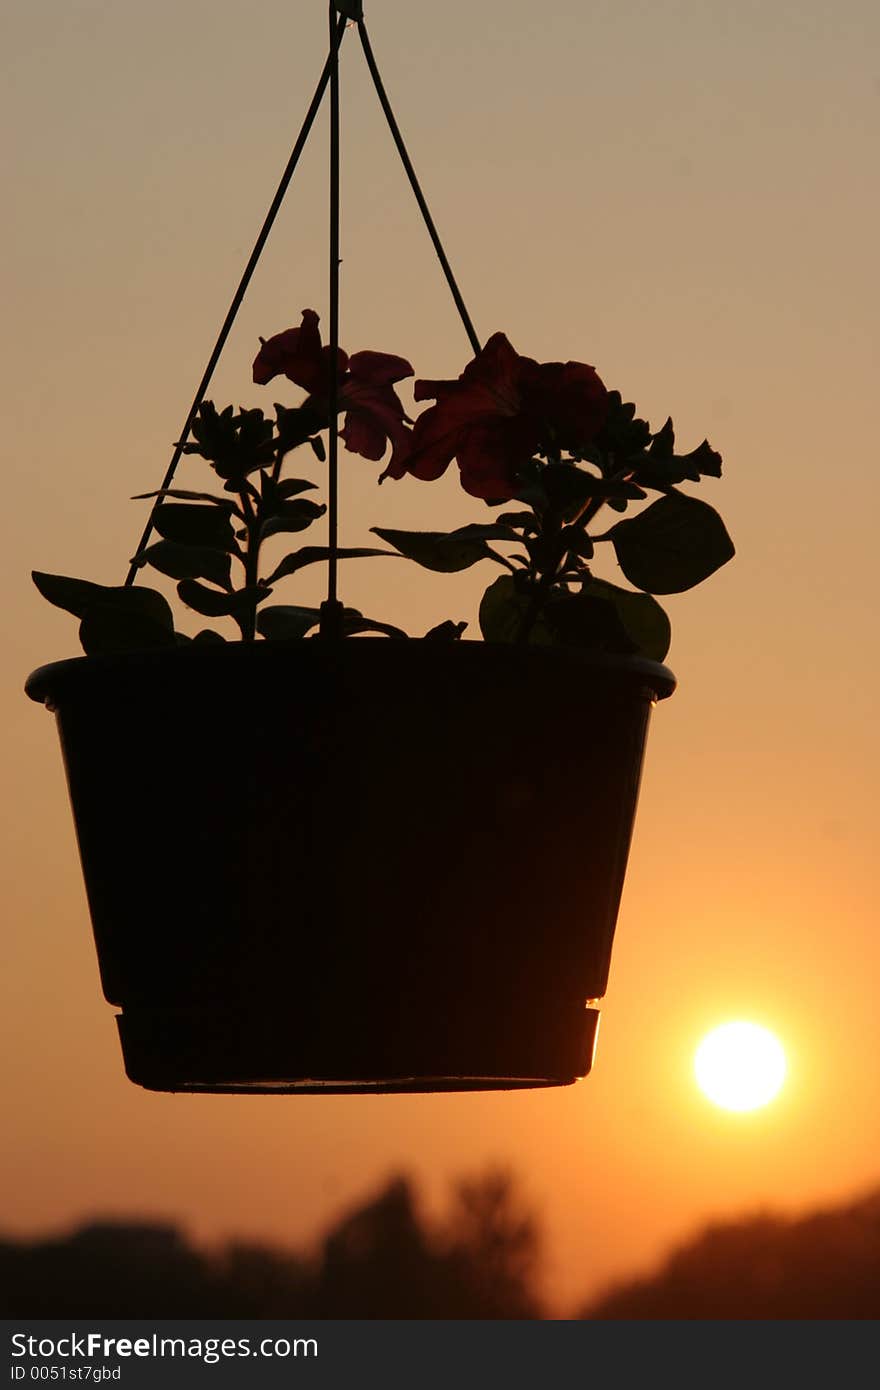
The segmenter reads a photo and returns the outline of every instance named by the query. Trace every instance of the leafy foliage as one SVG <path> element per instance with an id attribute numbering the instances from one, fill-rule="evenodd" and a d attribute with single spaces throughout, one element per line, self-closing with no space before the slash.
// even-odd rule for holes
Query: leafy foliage
<path id="1" fill-rule="evenodd" d="M 145 587 L 104 586 L 70 577 L 33 572 L 34 583 L 45 599 L 81 619 L 80 636 L 86 654 L 176 645 L 171 609 L 163 595 Z"/>
<path id="2" fill-rule="evenodd" d="M 818 1320 L 876 1320 L 880 1314 L 880 1191 L 874 1190 L 840 1203 L 811 1209 L 794 1216 L 770 1211 L 712 1223 L 677 1245 L 653 1270 L 620 1284 L 591 1301 L 578 1316 L 602 1321 L 789 1320 L 809 1325 Z"/>
<path id="3" fill-rule="evenodd" d="M 495 505 L 491 492 L 503 492 L 526 509 L 500 512 L 496 524 L 463 526 L 449 533 L 373 530 L 406 557 L 431 570 L 454 573 L 488 558 L 510 570 L 486 589 L 479 611 L 482 636 L 491 642 L 569 645 L 596 651 L 638 653 L 662 661 L 670 644 L 670 622 L 654 595 L 683 592 L 706 579 L 734 555 L 734 546 L 720 517 L 710 505 L 679 490 L 679 484 L 721 475 L 721 456 L 705 441 L 689 453 L 677 454 L 671 418 L 655 434 L 616 390 L 604 393 L 604 413 L 597 412 L 597 377 L 583 364 L 537 364 L 516 354 L 502 335 L 495 335 L 456 382 L 416 383 L 416 394 L 437 398 L 437 403 L 417 421 L 408 472 L 425 479 L 439 476 L 451 458 L 458 458 L 464 489 Z M 595 577 L 590 563 L 600 543 L 611 543 L 622 573 L 638 593 Z M 655 491 L 660 497 L 602 533 L 592 526 L 603 506 L 622 514 Z M 522 456 L 523 436 L 534 445 L 527 458 Z M 497 547 L 512 541 L 514 550 Z"/>
<path id="4" fill-rule="evenodd" d="M 486 543 L 490 539 L 517 539 L 516 533 L 511 527 L 470 525 L 449 533 L 429 532 L 410 532 L 372 527 L 373 532 L 391 545 L 404 556 L 433 571 L 445 573 L 459 572 L 486 558 L 498 558 Z"/>
<path id="5" fill-rule="evenodd" d="M 158 538 L 143 547 L 131 562 L 138 569 L 149 567 L 178 581 L 177 594 L 183 605 L 209 619 L 232 618 L 245 641 L 258 635 L 276 640 L 298 640 L 318 631 L 321 610 L 280 603 L 262 607 L 279 581 L 329 557 L 328 546 L 303 546 L 287 554 L 262 577 L 261 546 L 273 536 L 306 531 L 326 511 L 325 505 L 303 495 L 317 486 L 308 478 L 281 476 L 283 461 L 293 450 L 307 443 L 323 458 L 323 445 L 314 432 L 328 424 L 325 414 L 307 405 L 293 410 L 277 405 L 275 423 L 258 410 L 234 412 L 232 406 L 219 411 L 208 401 L 200 407 L 183 452 L 202 456 L 223 482 L 226 495 L 191 489 L 168 488 L 141 495 L 157 499 L 151 520 Z M 86 654 L 113 653 L 186 644 L 190 639 L 174 631 L 172 612 L 163 594 L 141 585 L 110 587 L 66 577 L 35 573 L 33 578 L 44 597 L 81 619 L 80 636 Z M 342 617 L 343 635 L 371 632 L 393 637 L 406 636 L 400 629 L 345 608 Z M 396 555 L 392 551 L 363 547 L 337 549 L 338 559 Z M 224 640 L 218 633 L 206 628 L 192 640 L 200 644 Z"/>
<path id="6" fill-rule="evenodd" d="M 610 534 L 620 566 L 626 576 L 637 588 L 653 593 L 674 593 L 686 590 L 701 582 L 734 555 L 734 548 L 722 521 L 714 509 L 700 500 L 671 490 L 636 517 L 617 523 Z"/>
<path id="7" fill-rule="evenodd" d="M 401 556 L 435 573 L 455 574 L 488 560 L 506 570 L 485 590 L 478 614 L 482 636 L 489 642 L 554 645 L 664 658 L 670 642 L 670 622 L 654 596 L 683 592 L 702 582 L 734 556 L 734 546 L 717 511 L 681 487 L 721 476 L 721 457 L 706 440 L 687 453 L 678 452 L 671 418 L 655 432 L 618 391 L 607 390 L 593 368 L 581 363 L 538 363 L 515 352 L 503 334 L 494 334 L 456 381 L 416 381 L 415 397 L 436 401 L 412 424 L 393 386 L 413 371 L 406 359 L 373 352 L 337 355 L 336 410 L 346 418 L 340 437 L 349 451 L 378 460 L 390 443 L 392 455 L 382 477 L 434 479 L 455 459 L 465 491 L 493 507 L 516 503 L 493 518 L 444 531 L 371 528 L 389 548 L 338 548 L 338 559 Z M 317 313 L 305 309 L 301 325 L 263 342 L 254 365 L 254 380 L 263 384 L 282 375 L 309 393 L 299 406 L 274 405 L 274 420 L 259 409 L 216 408 L 210 400 L 200 406 L 182 450 L 207 462 L 221 484 L 221 492 L 171 487 L 141 496 L 156 499 L 151 520 L 156 535 L 131 562 L 174 578 L 181 603 L 209 619 L 232 618 L 244 639 L 300 640 L 321 630 L 321 610 L 283 602 L 264 606 L 278 583 L 329 557 L 328 546 L 304 544 L 266 565 L 260 548 L 274 537 L 305 533 L 327 508 L 308 495 L 316 485 L 304 476 L 282 476 L 285 459 L 306 445 L 322 460 L 322 431 L 338 427 L 330 419 L 330 349 L 321 343 Z M 115 589 L 58 576 L 34 575 L 43 596 L 79 617 L 85 650 L 96 653 L 181 643 L 162 595 L 139 586 Z M 338 629 L 347 637 L 370 632 L 401 638 L 400 628 L 341 608 Z M 608 582 L 593 573 L 596 551 L 608 544 L 631 590 Z M 465 624 L 449 619 L 425 634 L 431 640 L 459 640 Z M 594 522 L 605 507 L 622 518 L 604 530 Z M 212 640 L 209 629 L 195 640 Z"/>
<path id="8" fill-rule="evenodd" d="M 225 1319 L 536 1319 L 545 1315 L 539 1291 L 543 1246 L 541 1223 L 507 1173 L 490 1171 L 456 1181 L 442 1210 L 428 1217 L 418 1187 L 406 1176 L 393 1176 L 329 1222 L 312 1248 L 296 1251 L 231 1240 L 211 1249 L 196 1249 L 176 1227 L 135 1218 L 97 1221 L 35 1241 L 0 1237 L 0 1314 L 17 1320 L 114 1318 Z"/>
<path id="9" fill-rule="evenodd" d="M 272 536 L 306 530 L 327 511 L 325 505 L 300 495 L 316 487 L 310 479 L 281 476 L 285 457 L 306 443 L 316 444 L 316 432 L 328 423 L 320 411 L 305 406 L 295 410 L 276 405 L 274 422 L 257 409 L 234 412 L 231 406 L 219 412 L 210 401 L 199 408 L 185 452 L 201 454 L 236 498 L 225 507 L 215 495 L 191 493 L 185 504 L 162 502 L 153 513 L 154 526 L 163 539 L 140 552 L 133 563 L 151 565 L 179 580 L 178 596 L 185 605 L 208 617 L 232 617 L 245 641 L 271 629 L 280 633 L 279 623 L 257 624 L 258 607 L 272 594 L 274 583 L 300 566 L 290 555 L 266 577 L 260 577 L 262 544 Z M 231 568 L 236 561 L 240 568 L 234 581 Z M 284 635 L 294 635 L 290 623 Z M 310 562 L 300 554 L 301 565 Z"/>

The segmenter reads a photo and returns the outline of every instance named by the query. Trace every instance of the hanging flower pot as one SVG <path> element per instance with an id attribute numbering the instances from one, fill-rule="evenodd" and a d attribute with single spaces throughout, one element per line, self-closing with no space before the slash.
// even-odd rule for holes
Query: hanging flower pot
<path id="1" fill-rule="evenodd" d="M 28 692 L 56 708 L 106 998 L 123 1010 L 118 1020 L 128 1076 L 155 1089 L 429 1089 L 560 1084 L 589 1071 L 597 1016 L 585 1003 L 604 994 L 651 702 L 672 689 L 672 676 L 656 662 L 554 649 L 368 638 L 360 641 L 243 643 L 63 661 L 33 674 Z M 238 736 L 246 746 L 242 757 L 229 756 Z"/>
<path id="2" fill-rule="evenodd" d="M 416 380 L 414 400 L 433 402 L 412 421 L 396 391 L 414 369 L 399 355 L 340 349 L 335 317 L 337 254 L 331 254 L 331 337 L 324 346 L 315 311 L 262 344 L 252 368 L 257 384 L 285 377 L 307 394 L 298 404 L 234 412 L 203 399 L 229 317 L 161 488 L 125 585 L 117 587 L 36 572 L 41 594 L 78 617 L 85 656 L 42 667 L 28 679 L 27 694 L 56 712 L 105 996 L 116 1008 L 126 1070 L 132 1081 L 157 1090 L 226 1091 L 463 1090 L 565 1084 L 589 1072 L 628 854 L 650 708 L 675 687 L 665 665 L 670 625 L 654 595 L 691 588 L 734 553 L 718 513 L 680 485 L 720 474 L 720 456 L 707 444 L 678 455 L 670 420 L 656 432 L 585 363 L 541 363 L 519 355 L 500 332 L 481 348 L 465 315 L 474 354 L 457 381 Z M 382 546 L 340 548 L 336 537 L 337 438 L 349 452 L 385 464 L 383 478 L 433 480 L 455 464 L 465 491 L 486 516 L 449 531 L 372 529 Z M 452 617 L 418 638 L 337 600 L 338 561 L 379 555 L 449 574 L 489 561 L 499 572 L 479 603 L 480 642 Z M 327 510 L 291 458 L 329 453 L 329 541 L 266 557 L 281 539 L 310 528 Z M 147 566 L 174 579 L 184 608 L 238 629 L 235 642 L 210 625 L 191 637 L 178 631 L 164 594 L 131 581 Z M 328 597 L 319 609 L 272 598 L 312 563 L 328 565 Z M 633 587 L 623 588 L 593 573 L 594 555 L 605 547 Z M 185 489 L 170 486 L 182 453 L 201 456 L 202 476 Z M 325 72 L 334 81 L 338 25 Z"/>

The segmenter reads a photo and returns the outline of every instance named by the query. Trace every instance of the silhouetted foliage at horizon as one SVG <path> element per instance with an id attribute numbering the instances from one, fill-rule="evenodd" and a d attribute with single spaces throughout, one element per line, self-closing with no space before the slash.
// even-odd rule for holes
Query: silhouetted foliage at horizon
<path id="1" fill-rule="evenodd" d="M 68 1233 L 36 1241 L 0 1240 L 0 1316 L 40 1318 L 179 1318 L 538 1319 L 548 1315 L 538 1292 L 541 1243 L 539 1223 L 524 1207 L 510 1175 L 491 1172 L 455 1183 L 445 1218 L 431 1223 L 421 1214 L 413 1182 L 405 1176 L 392 1177 L 375 1195 L 341 1215 L 322 1237 L 314 1253 L 307 1254 L 235 1240 L 209 1250 L 196 1249 L 175 1225 L 134 1220 L 97 1220 Z M 847 1204 L 789 1219 L 767 1214 L 709 1226 L 669 1255 L 654 1273 L 603 1293 L 575 1316 L 591 1320 L 770 1319 L 871 1319 L 880 1317 L 880 1190 Z"/>
<path id="2" fill-rule="evenodd" d="M 457 1182 L 445 1220 L 430 1224 L 420 1215 L 412 1183 L 405 1177 L 393 1177 L 377 1195 L 340 1218 L 322 1239 L 317 1254 L 308 1256 L 234 1240 L 213 1251 L 197 1250 L 173 1224 L 101 1219 L 63 1235 L 34 1242 L 0 1240 L 0 1317 L 307 1318 L 412 1319 L 536 1319 L 544 1315 L 535 1287 L 540 1241 L 537 1223 L 521 1206 L 510 1177 L 501 1171 Z"/>
<path id="3" fill-rule="evenodd" d="M 582 1317 L 595 1320 L 766 1319 L 816 1320 L 880 1318 L 880 1189 L 847 1204 L 787 1219 L 767 1213 L 733 1222 L 713 1224 L 673 1252 L 653 1274 L 606 1292 L 583 1311 Z"/>

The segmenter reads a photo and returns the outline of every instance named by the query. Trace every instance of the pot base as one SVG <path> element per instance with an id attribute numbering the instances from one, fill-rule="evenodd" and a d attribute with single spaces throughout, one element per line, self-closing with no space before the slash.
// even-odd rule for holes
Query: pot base
<path id="1" fill-rule="evenodd" d="M 442 1034 L 402 1038 L 391 1029 L 371 1038 L 359 1033 L 353 1046 L 351 1030 L 331 1026 L 317 1036 L 313 1026 L 300 1032 L 293 1019 L 280 1023 L 202 1011 L 139 1009 L 116 1015 L 127 1078 L 149 1090 L 168 1092 L 243 1094 L 336 1094 L 508 1090 L 568 1085 L 588 1074 L 593 1063 L 600 1015 L 596 1008 L 583 1008 L 562 1028 L 530 1038 L 526 1030 L 515 1044 L 509 1036 L 496 1044 L 486 1018 L 471 1037 L 459 1022 Z M 396 1069 L 395 1059 L 404 1056 L 409 1064 L 406 1074 Z"/>

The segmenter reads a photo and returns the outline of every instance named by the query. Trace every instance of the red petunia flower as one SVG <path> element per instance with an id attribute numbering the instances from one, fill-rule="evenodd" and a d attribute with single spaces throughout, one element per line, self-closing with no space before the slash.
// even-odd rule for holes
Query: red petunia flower
<path id="1" fill-rule="evenodd" d="M 436 400 L 415 422 L 409 452 L 390 462 L 383 476 L 401 477 L 407 473 L 428 481 L 441 476 L 454 457 L 459 464 L 463 489 L 471 495 L 489 500 L 507 500 L 518 491 L 520 468 L 538 451 L 566 449 L 577 450 L 594 440 L 604 423 L 607 407 L 607 391 L 593 368 L 583 363 L 540 363 L 517 354 L 504 334 L 495 333 L 456 381 L 416 381 L 415 398 Z"/>
<path id="2" fill-rule="evenodd" d="M 253 381 L 262 386 L 281 374 L 310 393 L 326 393 L 330 362 L 330 348 L 321 344 L 318 315 L 313 309 L 302 310 L 302 322 L 300 327 L 290 329 L 263 341 L 253 365 Z M 348 365 L 348 355 L 339 348 L 337 361 L 339 373 L 344 373 Z"/>
<path id="3" fill-rule="evenodd" d="M 394 355 L 365 351 L 349 356 L 340 348 L 337 357 L 337 407 L 345 413 L 344 428 L 339 432 L 348 450 L 375 461 L 382 459 L 390 440 L 392 453 L 389 469 L 401 470 L 409 450 L 411 432 L 408 426 L 409 420 L 394 389 L 395 383 L 414 374 L 409 361 Z M 313 309 L 302 311 L 302 323 L 263 342 L 253 365 L 253 379 L 258 384 L 265 384 L 281 374 L 310 393 L 305 404 L 327 411 L 329 404 L 330 347 L 321 344 L 318 315 Z"/>
<path id="4" fill-rule="evenodd" d="M 413 368 L 405 358 L 363 350 L 352 355 L 349 360 L 347 373 L 340 382 L 339 393 L 340 408 L 347 411 L 341 436 L 348 450 L 374 461 L 382 460 L 388 441 L 392 447 L 392 455 L 388 467 L 397 469 L 403 466 L 411 445 L 411 423 L 394 389 L 395 383 L 413 375 Z"/>

